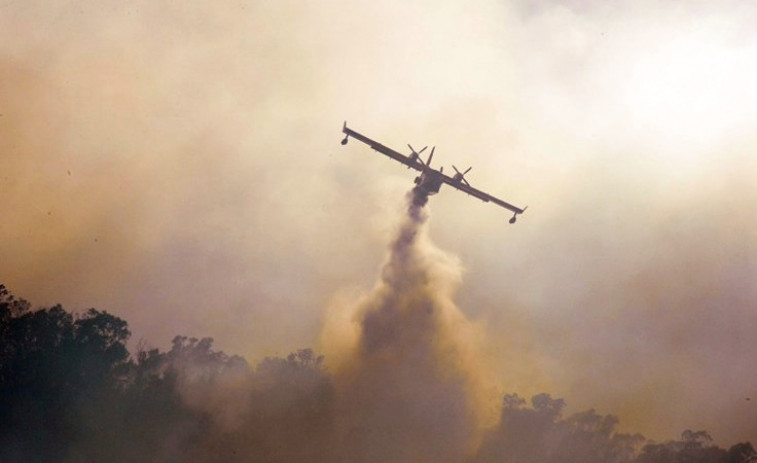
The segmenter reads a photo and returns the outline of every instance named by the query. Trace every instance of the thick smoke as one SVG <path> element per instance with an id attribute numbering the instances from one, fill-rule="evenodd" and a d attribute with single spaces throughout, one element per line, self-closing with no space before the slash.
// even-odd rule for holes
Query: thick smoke
<path id="1" fill-rule="evenodd" d="M 428 241 L 426 195 L 417 188 L 407 194 L 407 208 L 391 243 L 377 284 L 369 294 L 340 308 L 353 314 L 354 337 L 329 372 L 322 357 L 305 348 L 284 358 L 268 357 L 253 368 L 242 358 L 213 350 L 212 340 L 176 336 L 169 352 L 142 349 L 131 359 L 125 345 L 130 333 L 124 320 L 93 308 L 84 315 L 71 315 L 58 306 L 31 312 L 27 302 L 15 299 L 0 284 L 0 408 L 9 412 L 0 417 L 0 461 L 56 461 L 76 463 L 85 461 L 224 463 L 245 462 L 376 462 L 509 463 L 535 461 L 550 463 L 667 463 L 673 461 L 695 461 L 703 463 L 753 463 L 757 456 L 752 445 L 743 441 L 727 450 L 714 445 L 708 432 L 685 430 L 679 440 L 656 443 L 637 435 L 617 431 L 618 418 L 590 410 L 564 417 L 565 402 L 540 393 L 529 402 L 515 394 L 504 395 L 498 421 L 489 427 L 481 387 L 483 371 L 476 363 L 475 328 L 452 302 L 460 274 L 459 264 Z M 328 323 L 324 332 L 327 338 L 337 332 Z"/>
<path id="2" fill-rule="evenodd" d="M 532 207 L 518 226 L 502 229 L 502 216 L 478 201 L 443 191 L 444 226 L 434 229 L 434 239 L 454 250 L 473 271 L 458 300 L 472 318 L 485 321 L 493 376 L 504 388 L 528 396 L 547 390 L 569 399 L 570 407 L 616 411 L 625 427 L 665 440 L 687 425 L 710 429 L 718 440 L 754 439 L 757 382 L 751 352 L 756 352 L 757 248 L 755 128 L 757 124 L 757 40 L 754 2 L 606 2 L 597 0 L 445 2 L 444 9 L 431 2 L 282 2 L 248 1 L 202 2 L 82 0 L 60 4 L 33 0 L 2 2 L 0 9 L 0 189 L 5 199 L 0 234 L 0 281 L 39 304 L 105 308 L 126 318 L 133 332 L 166 350 L 175 334 L 213 336 L 221 349 L 258 359 L 314 344 L 322 330 L 322 305 L 352 282 L 371 283 L 383 249 L 373 244 L 384 223 L 371 213 L 408 172 L 368 151 L 346 152 L 337 144 L 343 119 L 390 148 L 411 143 L 435 143 L 448 161 L 474 165 L 475 184 L 503 199 Z M 336 352 L 325 352 L 330 366 Z"/>
<path id="3" fill-rule="evenodd" d="M 338 369 L 336 376 L 339 394 L 341 447 L 346 461 L 375 462 L 385 461 L 400 462 L 461 462 L 473 447 L 480 419 L 476 400 L 479 378 L 467 355 L 471 347 L 470 325 L 459 312 L 450 298 L 460 271 L 456 264 L 429 243 L 425 233 L 428 216 L 423 207 L 428 199 L 424 191 L 416 188 L 407 194 L 407 212 L 392 243 L 377 286 L 359 305 L 356 321 L 358 333 L 347 362 Z"/>

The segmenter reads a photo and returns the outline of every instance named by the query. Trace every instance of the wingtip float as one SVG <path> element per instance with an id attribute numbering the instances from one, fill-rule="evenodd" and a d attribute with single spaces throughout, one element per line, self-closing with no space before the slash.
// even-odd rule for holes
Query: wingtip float
<path id="1" fill-rule="evenodd" d="M 423 161 L 420 156 L 428 147 L 427 146 L 418 151 L 408 144 L 411 151 L 410 155 L 404 155 L 373 140 L 349 128 L 345 120 L 342 131 L 346 135 L 341 141 L 341 145 L 346 145 L 351 137 L 366 144 L 373 149 L 411 168 L 419 171 L 420 175 L 414 179 L 416 186 L 427 195 L 432 195 L 438 193 L 443 182 L 461 191 L 477 198 L 485 202 L 491 202 L 512 212 L 513 216 L 509 220 L 510 225 L 517 221 L 517 216 L 525 212 L 527 206 L 521 209 L 471 186 L 469 182 L 465 179 L 465 175 L 473 168 L 471 166 L 462 173 L 453 165 L 456 174 L 451 177 L 443 173 L 443 166 L 438 171 L 430 166 L 435 148 L 433 146 L 427 160 Z"/>

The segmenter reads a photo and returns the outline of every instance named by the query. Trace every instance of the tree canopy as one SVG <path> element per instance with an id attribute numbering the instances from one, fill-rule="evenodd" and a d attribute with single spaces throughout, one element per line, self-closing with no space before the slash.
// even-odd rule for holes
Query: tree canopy
<path id="1" fill-rule="evenodd" d="M 213 339 L 176 336 L 167 352 L 140 346 L 132 356 L 126 346 L 130 333 L 126 320 L 92 308 L 81 314 L 70 313 L 59 305 L 33 310 L 28 302 L 16 298 L 0 284 L 0 461 L 5 462 L 266 462 L 346 462 L 344 447 L 357 445 L 336 431 L 339 423 L 338 390 L 321 357 L 309 349 L 298 350 L 283 358 L 269 356 L 252 368 L 245 359 L 213 349 Z M 716 447 L 706 431 L 684 431 L 679 440 L 655 444 L 640 435 L 616 432 L 617 418 L 590 410 L 564 417 L 565 401 L 540 393 L 527 401 L 515 394 L 504 395 L 499 424 L 488 431 L 469 463 L 518 462 L 563 463 L 744 463 L 757 462 L 757 454 L 750 443 L 739 443 L 727 449 Z"/>

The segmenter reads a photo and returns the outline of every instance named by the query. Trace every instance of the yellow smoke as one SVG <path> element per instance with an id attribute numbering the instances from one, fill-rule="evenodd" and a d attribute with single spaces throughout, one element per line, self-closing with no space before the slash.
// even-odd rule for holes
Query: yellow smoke
<path id="1" fill-rule="evenodd" d="M 477 343 L 481 341 L 481 330 L 464 316 L 452 300 L 461 279 L 461 269 L 458 261 L 434 246 L 428 239 L 426 223 L 428 216 L 418 203 L 413 203 L 412 192 L 408 197 L 408 208 L 391 245 L 378 282 L 369 293 L 350 300 L 346 294 L 337 298 L 324 328 L 323 344 L 335 376 L 338 390 L 340 443 L 347 461 L 435 462 L 460 461 L 475 448 L 480 429 L 487 420 L 483 389 L 484 379 L 477 360 Z"/>

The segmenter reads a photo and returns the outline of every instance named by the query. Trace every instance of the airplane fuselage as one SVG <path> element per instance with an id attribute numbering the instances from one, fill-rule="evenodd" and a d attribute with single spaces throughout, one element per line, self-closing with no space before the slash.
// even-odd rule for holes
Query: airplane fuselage
<path id="1" fill-rule="evenodd" d="M 420 175 L 415 178 L 415 184 L 428 195 L 433 195 L 438 193 L 443 182 L 443 175 L 441 172 L 431 169 L 423 170 Z"/>

